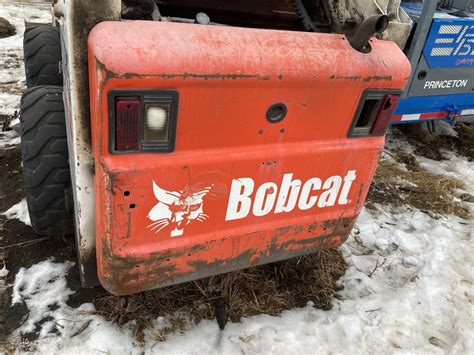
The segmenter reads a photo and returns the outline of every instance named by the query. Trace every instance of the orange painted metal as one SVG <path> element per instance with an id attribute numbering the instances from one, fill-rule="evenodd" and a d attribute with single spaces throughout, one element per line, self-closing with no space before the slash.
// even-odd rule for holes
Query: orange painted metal
<path id="1" fill-rule="evenodd" d="M 352 49 L 344 36 L 338 35 L 135 21 L 99 23 L 89 36 L 89 62 L 93 151 L 95 162 L 95 178 L 96 244 L 99 279 L 105 288 L 114 294 L 128 294 L 296 256 L 339 245 L 346 240 L 362 207 L 384 144 L 384 137 L 346 138 L 363 91 L 367 89 L 402 90 L 410 74 L 409 62 L 395 44 L 387 41 L 371 40 L 372 52 L 365 55 Z M 171 89 L 179 92 L 175 151 L 168 153 L 150 153 L 110 154 L 109 149 L 109 114 L 108 92 L 116 90 Z M 287 115 L 280 123 L 270 123 L 266 118 L 267 109 L 274 103 L 284 103 L 288 109 Z M 168 197 L 175 201 L 160 202 Z M 293 186 L 296 194 L 290 197 Z M 286 211 L 280 211 L 286 202 Z"/>

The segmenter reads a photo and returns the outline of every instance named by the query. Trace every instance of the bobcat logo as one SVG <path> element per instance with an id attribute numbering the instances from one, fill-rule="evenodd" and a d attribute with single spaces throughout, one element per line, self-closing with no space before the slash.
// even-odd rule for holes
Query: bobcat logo
<path id="1" fill-rule="evenodd" d="M 154 194 L 158 202 L 150 211 L 147 217 L 154 222 L 146 227 L 158 233 L 167 226 L 170 226 L 170 237 L 177 237 L 184 234 L 184 228 L 193 221 L 203 222 L 210 217 L 203 213 L 203 198 L 212 190 L 212 185 L 210 186 L 195 188 L 188 186 L 182 191 L 168 191 L 161 188 L 153 181 L 153 188 Z"/>

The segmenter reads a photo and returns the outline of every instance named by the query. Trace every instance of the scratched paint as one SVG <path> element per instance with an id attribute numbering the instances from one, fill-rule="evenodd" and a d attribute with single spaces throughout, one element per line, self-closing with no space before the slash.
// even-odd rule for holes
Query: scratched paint
<path id="1" fill-rule="evenodd" d="M 72 181 L 76 226 L 76 240 L 81 281 L 84 286 L 93 286 L 98 284 L 95 257 L 95 238 L 94 183 L 93 184 L 94 163 L 91 145 L 91 125 L 89 108 L 87 52 L 87 34 L 92 27 L 99 22 L 106 20 L 118 19 L 120 17 L 121 5 L 120 0 L 104 0 L 99 2 L 90 0 L 71 0 L 66 2 L 62 1 L 56 5 L 56 21 L 61 22 L 62 58 L 62 71 L 64 75 L 64 95 L 67 118 L 66 122 L 68 138 L 68 146 Z"/>
<path id="2" fill-rule="evenodd" d="M 130 255 L 121 257 L 115 254 L 108 243 L 104 245 L 102 259 L 106 260 L 109 271 L 101 276 L 101 282 L 106 289 L 115 294 L 128 294 L 152 289 L 158 286 L 162 287 L 202 278 L 209 276 L 286 259 L 322 250 L 339 246 L 345 242 L 355 222 L 355 217 L 327 221 L 320 223 L 315 222 L 304 225 L 296 225 L 269 231 L 262 231 L 240 236 L 237 242 L 231 238 L 208 241 L 201 244 L 187 245 L 181 248 L 177 248 L 150 255 L 146 258 L 141 258 Z M 226 251 L 232 250 L 231 255 Z"/>
<path id="3" fill-rule="evenodd" d="M 371 54 L 361 54 L 336 35 L 175 24 L 175 23 L 138 22 L 102 23 L 93 30 L 89 38 L 89 56 L 91 91 L 92 146 L 95 163 L 95 227 L 99 278 L 105 289 L 117 294 L 128 294 L 293 257 L 342 244 L 347 238 L 362 207 L 384 144 L 384 137 L 348 139 L 347 133 L 360 99 L 365 89 L 402 90 L 410 73 L 409 62 L 394 43 L 373 40 Z M 179 92 L 179 100 L 175 150 L 170 153 L 137 152 L 132 154 L 114 154 L 109 151 L 109 122 L 115 118 L 110 113 L 109 91 L 125 88 L 133 95 L 133 89 L 172 89 Z M 265 118 L 269 107 L 278 102 L 284 103 L 288 111 L 286 117 L 278 123 L 271 123 Z M 243 211 L 238 218 L 226 218 L 230 207 L 231 213 Z M 236 181 L 245 181 L 248 185 L 241 191 Z M 232 197 L 236 205 L 229 206 Z"/>

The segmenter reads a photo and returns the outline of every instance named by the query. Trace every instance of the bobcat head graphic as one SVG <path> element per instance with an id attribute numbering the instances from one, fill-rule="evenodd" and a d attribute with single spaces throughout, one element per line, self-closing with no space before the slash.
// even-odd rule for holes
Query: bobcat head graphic
<path id="1" fill-rule="evenodd" d="M 183 235 L 185 227 L 194 221 L 203 222 L 210 217 L 203 213 L 203 199 L 206 195 L 212 189 L 212 185 L 210 186 L 195 188 L 188 187 L 181 191 L 168 191 L 159 187 L 153 180 L 153 191 L 158 203 L 152 208 L 147 217 L 153 222 L 146 227 L 157 233 L 169 225 L 170 229 L 170 236 L 175 237 Z"/>

